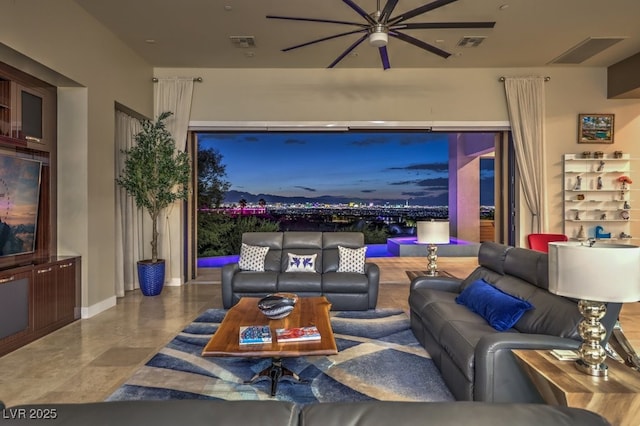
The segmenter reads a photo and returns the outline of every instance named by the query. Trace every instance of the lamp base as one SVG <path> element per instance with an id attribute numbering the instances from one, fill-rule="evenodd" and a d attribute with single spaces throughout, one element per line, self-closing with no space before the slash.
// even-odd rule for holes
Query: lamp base
<path id="1" fill-rule="evenodd" d="M 437 266 L 437 246 L 434 244 L 429 244 L 428 249 L 428 253 L 427 257 L 428 261 L 426 276 L 434 277 L 438 275 Z"/>
<path id="2" fill-rule="evenodd" d="M 606 330 L 600 321 L 604 316 L 606 312 L 606 305 L 601 302 L 585 300 L 580 300 L 578 303 L 579 310 L 583 317 L 582 321 L 578 324 L 578 330 L 583 341 L 579 348 L 578 352 L 580 357 L 576 362 L 576 368 L 583 373 L 598 377 L 607 377 L 606 353 L 602 345 L 602 342 L 606 334 Z"/>
<path id="3" fill-rule="evenodd" d="M 590 365 L 579 359 L 579 360 L 575 361 L 575 367 L 580 371 L 589 375 L 599 377 L 607 377 L 608 373 L 608 368 L 606 364 L 602 363 L 603 364 Z"/>

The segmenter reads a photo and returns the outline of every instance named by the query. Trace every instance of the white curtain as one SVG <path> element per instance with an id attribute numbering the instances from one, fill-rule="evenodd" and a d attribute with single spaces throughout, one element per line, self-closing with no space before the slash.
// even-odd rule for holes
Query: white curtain
<path id="1" fill-rule="evenodd" d="M 123 297 L 126 291 L 133 290 L 139 287 L 137 277 L 136 262 L 146 258 L 144 254 L 145 246 L 150 240 L 150 234 L 145 235 L 145 222 L 149 226 L 150 219 L 143 209 L 137 207 L 133 198 L 128 195 L 125 190 L 116 184 L 116 297 Z M 118 177 L 124 167 L 125 156 L 120 150 L 131 148 L 135 142 L 134 136 L 142 129 L 139 120 L 121 111 L 116 110 L 116 141 L 115 176 Z"/>
<path id="2" fill-rule="evenodd" d="M 154 113 L 157 118 L 162 112 L 169 111 L 173 113 L 166 121 L 167 128 L 173 136 L 179 149 L 185 152 L 186 148 L 188 130 L 194 85 L 194 78 L 159 78 L 155 86 L 154 107 Z M 178 285 L 182 284 L 182 267 L 183 263 L 180 255 L 185 237 L 182 232 L 182 220 L 181 209 L 176 206 L 170 206 L 165 213 L 165 221 L 159 223 L 160 234 L 159 239 L 159 250 L 161 255 L 166 261 L 166 272 L 171 284 Z"/>
<path id="3" fill-rule="evenodd" d="M 525 201 L 530 211 L 531 217 L 531 233 L 542 233 L 548 231 L 548 219 L 546 215 L 546 178 L 545 155 L 545 142 L 544 138 L 545 128 L 544 115 L 545 117 L 544 77 L 506 77 L 504 83 L 508 109 L 514 143 L 517 164 Z"/>
<path id="4" fill-rule="evenodd" d="M 183 151 L 186 149 L 186 140 L 190 116 L 194 83 L 193 78 L 162 78 L 157 81 L 155 88 L 155 99 L 154 112 L 157 117 L 161 112 L 170 111 L 174 114 L 166 120 L 167 127 L 173 136 L 179 149 Z"/>

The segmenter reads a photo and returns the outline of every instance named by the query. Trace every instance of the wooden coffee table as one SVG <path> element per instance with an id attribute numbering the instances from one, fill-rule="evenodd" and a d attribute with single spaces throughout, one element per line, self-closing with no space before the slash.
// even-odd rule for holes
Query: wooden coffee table
<path id="1" fill-rule="evenodd" d="M 338 352 L 329 317 L 329 312 L 331 305 L 325 297 L 300 297 L 294 309 L 287 317 L 277 320 L 271 320 L 264 316 L 257 307 L 259 298 L 243 298 L 227 312 L 220 326 L 202 351 L 202 356 L 228 356 L 254 358 L 271 358 L 271 365 L 253 377 L 248 383 L 267 377 L 271 379 L 271 395 L 275 396 L 280 378 L 286 378 L 300 382 L 299 376 L 282 365 L 282 358 L 293 357 L 323 355 L 334 355 Z M 275 329 L 310 326 L 315 324 L 321 335 L 321 340 L 316 341 L 278 343 L 275 337 Z M 249 325 L 269 325 L 273 338 L 272 343 L 239 345 L 239 327 Z"/>

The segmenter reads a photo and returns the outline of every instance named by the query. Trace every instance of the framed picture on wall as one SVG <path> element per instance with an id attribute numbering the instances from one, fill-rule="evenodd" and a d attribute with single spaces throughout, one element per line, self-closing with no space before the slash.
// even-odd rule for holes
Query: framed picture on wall
<path id="1" fill-rule="evenodd" d="M 606 143 L 610 144 L 614 142 L 614 114 L 579 114 L 578 125 L 578 143 Z"/>

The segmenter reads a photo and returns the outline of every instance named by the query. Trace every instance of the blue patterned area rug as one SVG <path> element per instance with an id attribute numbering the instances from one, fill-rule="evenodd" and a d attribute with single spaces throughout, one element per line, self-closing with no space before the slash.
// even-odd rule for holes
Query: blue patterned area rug
<path id="1" fill-rule="evenodd" d="M 413 401 L 453 401 L 454 399 L 433 362 L 411 332 L 407 315 L 400 310 L 380 309 L 360 312 L 351 311 L 331 312 L 331 322 L 339 352 L 333 356 L 318 356 L 283 359 L 283 365 L 298 374 L 305 383 L 295 383 L 285 379 L 279 383 L 275 399 L 304 404 L 319 402 L 378 400 Z M 211 308 L 201 315 L 110 396 L 107 400 L 199 399 L 242 400 L 274 399 L 270 395 L 271 386 L 269 378 L 250 384 L 244 384 L 271 363 L 270 359 L 253 359 L 229 357 L 201 357 L 200 353 L 225 316 L 225 310 Z"/>

